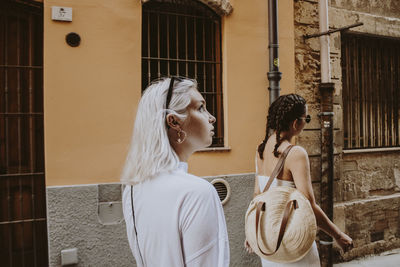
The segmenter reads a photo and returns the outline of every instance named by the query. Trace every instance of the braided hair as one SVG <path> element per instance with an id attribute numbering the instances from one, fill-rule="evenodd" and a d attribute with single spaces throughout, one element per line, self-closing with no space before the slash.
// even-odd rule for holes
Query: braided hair
<path id="1" fill-rule="evenodd" d="M 282 95 L 273 102 L 269 108 L 268 112 L 266 130 L 266 134 L 264 139 L 258 147 L 258 152 L 261 159 L 263 159 L 263 153 L 268 139 L 274 130 L 276 133 L 276 144 L 273 153 L 275 157 L 279 157 L 280 152 L 278 152 L 278 149 L 283 140 L 282 141 L 280 137 L 280 133 L 289 130 L 291 122 L 300 117 L 305 113 L 305 108 L 306 102 L 303 97 L 296 94 L 290 94 L 286 95 Z"/>

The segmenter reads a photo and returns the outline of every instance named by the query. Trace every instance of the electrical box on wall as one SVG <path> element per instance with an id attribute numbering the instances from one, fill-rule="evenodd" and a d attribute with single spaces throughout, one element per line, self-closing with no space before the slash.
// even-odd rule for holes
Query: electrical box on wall
<path id="1" fill-rule="evenodd" d="M 98 205 L 98 215 L 99 221 L 104 225 L 120 224 L 123 220 L 122 202 L 120 201 L 116 201 L 112 202 L 99 202 Z"/>
<path id="2" fill-rule="evenodd" d="M 77 248 L 71 248 L 69 249 L 65 249 L 61 251 L 61 266 L 64 266 L 74 264 L 78 264 L 78 257 L 77 252 L 78 252 Z"/>
<path id="3" fill-rule="evenodd" d="M 72 21 L 72 8 L 68 7 L 64 7 L 52 6 L 52 20 L 61 21 Z"/>

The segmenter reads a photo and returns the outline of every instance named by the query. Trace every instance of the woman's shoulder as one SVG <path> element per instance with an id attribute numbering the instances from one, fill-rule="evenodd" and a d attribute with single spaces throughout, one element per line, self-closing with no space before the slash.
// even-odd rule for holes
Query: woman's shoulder
<path id="1" fill-rule="evenodd" d="M 179 183 L 180 190 L 181 190 L 196 194 L 208 194 L 214 190 L 215 192 L 215 190 L 211 183 L 206 180 L 203 178 L 196 176 L 192 174 L 181 171 L 177 171 L 179 172 L 175 173 L 179 175 L 175 176 L 177 178 L 176 182 Z"/>
<path id="2" fill-rule="evenodd" d="M 293 146 L 290 151 L 290 154 L 292 154 L 300 156 L 304 155 L 308 155 L 307 151 L 301 146 L 297 145 L 293 145 Z"/>
<path id="3" fill-rule="evenodd" d="M 308 154 L 306 150 L 301 146 L 297 145 L 294 145 L 291 149 L 287 157 L 287 162 L 296 162 L 303 161 L 308 159 Z"/>

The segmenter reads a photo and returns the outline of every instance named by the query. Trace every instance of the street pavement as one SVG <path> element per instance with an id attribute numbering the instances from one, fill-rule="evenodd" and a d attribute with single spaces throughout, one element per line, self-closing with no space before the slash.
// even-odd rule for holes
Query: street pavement
<path id="1" fill-rule="evenodd" d="M 378 255 L 369 256 L 364 258 L 362 258 L 348 262 L 336 264 L 333 264 L 334 267 L 389 267 L 400 267 L 400 249 L 395 249 L 397 250 L 388 251 Z"/>

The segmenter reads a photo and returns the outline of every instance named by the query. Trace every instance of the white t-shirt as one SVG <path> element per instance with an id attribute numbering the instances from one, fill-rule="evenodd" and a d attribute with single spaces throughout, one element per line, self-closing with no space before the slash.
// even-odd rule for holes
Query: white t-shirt
<path id="1" fill-rule="evenodd" d="M 218 196 L 213 186 L 205 180 L 187 173 L 187 163 L 180 163 L 178 169 L 170 173 L 161 174 L 145 182 L 134 186 L 133 195 L 134 209 L 138 243 L 136 241 L 131 202 L 131 186 L 126 186 L 123 195 L 123 210 L 126 224 L 128 239 L 132 252 L 136 260 L 138 267 L 142 267 L 141 259 L 142 257 L 145 267 L 177 267 L 181 266 L 222 267 L 229 267 L 229 245 L 224 213 Z M 137 245 L 139 245 L 141 258 L 139 254 Z"/>

